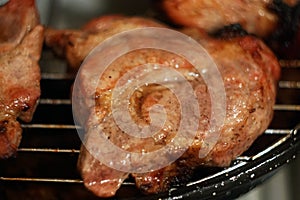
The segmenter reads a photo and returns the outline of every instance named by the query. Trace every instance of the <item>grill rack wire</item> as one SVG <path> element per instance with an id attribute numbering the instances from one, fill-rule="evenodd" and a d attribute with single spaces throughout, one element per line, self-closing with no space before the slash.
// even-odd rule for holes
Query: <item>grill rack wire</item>
<path id="1" fill-rule="evenodd" d="M 262 141 L 255 142 L 249 150 L 235 160 L 229 168 L 222 168 L 200 169 L 208 174 L 196 175 L 195 179 L 185 184 L 184 189 L 178 189 L 175 185 L 167 194 L 163 194 L 151 196 L 145 196 L 134 190 L 128 194 L 121 194 L 127 192 L 129 187 L 133 188 L 135 183 L 131 180 L 125 181 L 122 185 L 125 189 L 116 196 L 122 198 L 129 198 L 133 195 L 148 199 L 166 198 L 175 197 L 202 197 L 203 199 L 220 198 L 225 194 L 229 198 L 233 198 L 238 196 L 243 193 L 247 192 L 273 174 L 283 165 L 291 160 L 296 158 L 296 154 L 299 153 L 299 144 L 300 126 L 296 126 L 300 119 L 300 79 L 298 78 L 300 70 L 300 60 L 280 60 L 283 72 L 283 76 L 278 85 L 278 97 L 277 102 L 274 108 L 275 112 L 274 120 L 270 126 L 258 140 Z M 22 184 L 61 184 L 80 185 L 81 190 L 85 191 L 83 187 L 83 182 L 76 171 L 76 162 L 79 151 L 80 145 L 75 126 L 72 119 L 71 104 L 68 93 L 74 77 L 69 74 L 43 72 L 42 75 L 42 91 L 54 91 L 49 94 L 42 94 L 40 102 L 32 123 L 22 124 L 23 132 L 23 137 L 22 142 L 18 151 L 17 157 L 0 161 L 0 185 L 4 185 L 0 191 L 0 199 L 9 198 L 15 196 L 8 192 L 12 188 L 22 187 Z M 48 168 L 54 167 L 58 164 L 64 166 L 63 158 L 51 166 L 52 161 L 47 158 L 58 154 L 63 157 L 72 157 L 70 164 L 74 165 L 66 177 L 60 176 L 56 173 L 50 174 Z M 94 199 L 95 197 L 86 191 L 81 193 L 82 197 L 86 199 Z M 41 197 L 41 195 L 31 191 L 31 194 L 25 192 L 28 197 L 33 193 L 35 197 Z M 226 185 L 232 189 L 234 185 L 239 191 L 226 189 Z M 62 176 L 70 166 L 62 168 Z M 59 194 L 54 194 L 61 199 L 66 196 Z M 39 189 L 43 191 L 53 192 L 53 190 Z M 70 137 L 74 138 L 70 142 L 66 142 Z M 40 172 L 39 169 L 44 167 L 45 171 Z M 19 189 L 21 195 L 25 190 Z M 46 135 L 46 138 L 35 139 Z M 46 159 L 44 164 L 39 160 Z M 277 164 L 271 165 L 274 159 Z M 33 162 L 38 160 L 36 164 L 29 164 Z M 263 171 L 258 174 L 257 169 Z M 49 163 L 49 167 L 47 167 L 45 163 Z M 223 190 L 217 188 L 223 186 Z M 62 138 L 62 141 L 55 143 Z M 28 158 L 32 158 L 27 163 Z M 39 171 L 36 176 L 35 171 Z M 214 186 L 213 190 L 209 186 Z M 67 113 L 68 117 L 63 116 Z M 34 186 L 28 186 L 27 189 Z M 54 135 L 59 132 L 58 136 Z M 247 174 L 244 178 L 240 178 Z"/>

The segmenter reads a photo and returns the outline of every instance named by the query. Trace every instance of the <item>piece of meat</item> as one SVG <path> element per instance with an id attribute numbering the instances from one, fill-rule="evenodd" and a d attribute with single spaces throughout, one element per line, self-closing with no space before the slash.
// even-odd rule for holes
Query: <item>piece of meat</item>
<path id="1" fill-rule="evenodd" d="M 32 30 L 35 26 L 39 24 L 39 16 L 37 10 L 35 6 L 35 0 L 11 0 L 3 6 L 0 6 L 0 31 L 1 29 L 0 36 L 0 54 L 5 51 L 9 50 L 17 46 L 28 32 Z"/>
<path id="2" fill-rule="evenodd" d="M 139 188 L 149 193 L 161 192 L 168 189 L 172 180 L 200 165 L 206 165 L 227 166 L 230 161 L 247 149 L 258 135 L 266 128 L 272 117 L 272 108 L 275 98 L 275 81 L 279 75 L 279 67 L 275 57 L 262 42 L 252 37 L 248 36 L 225 41 L 211 39 L 195 30 L 185 32 L 192 35 L 214 55 L 220 64 L 220 70 L 224 76 L 226 90 L 229 97 L 228 102 L 228 115 L 219 141 L 213 151 L 204 159 L 198 159 L 197 154 L 201 148 L 201 137 L 207 128 L 207 124 L 201 124 L 202 129 L 199 133 L 199 139 L 192 145 L 187 153 L 176 162 L 165 168 L 148 174 L 133 174 Z M 117 171 L 106 166 L 93 157 L 83 145 L 78 164 L 86 187 L 99 196 L 113 196 L 129 173 Z M 104 127 L 108 130 L 110 140 L 117 144 L 122 145 L 124 139 L 119 129 L 115 126 L 110 112 L 105 105 L 109 105 L 109 90 L 114 87 L 115 80 L 108 78 L 103 82 L 108 84 L 97 91 L 100 97 L 96 100 L 99 104 L 97 114 L 92 113 L 86 126 L 86 145 L 90 147 L 99 148 L 97 133 Z M 169 63 L 170 67 L 175 68 L 179 66 L 183 70 L 194 71 L 191 65 L 174 55 L 164 52 L 148 50 L 131 53 L 117 61 L 105 77 L 112 77 L 117 80 L 121 74 L 134 67 L 147 63 Z M 81 46 L 75 46 L 79 49 L 88 47 L 88 51 L 79 52 L 88 52 L 94 47 L 117 30 L 127 30 L 134 26 L 127 24 L 136 23 L 127 18 L 126 23 L 115 23 L 107 18 L 97 19 L 102 22 L 101 26 L 106 27 L 102 34 L 101 29 L 91 27 L 96 33 L 91 35 L 101 39 L 89 40 L 90 34 L 87 30 L 82 38 L 82 30 L 74 33 L 68 30 L 66 35 L 62 30 L 57 33 L 63 33 L 63 38 L 57 37 L 62 47 L 58 45 L 58 49 L 63 48 L 68 44 L 69 34 L 74 41 L 81 39 Z M 178 106 L 175 101 L 171 104 L 166 104 L 167 100 L 172 100 L 169 90 L 152 90 L 156 92 L 139 95 L 144 97 L 133 102 L 139 105 L 136 107 L 144 107 L 143 113 L 147 117 L 147 108 L 156 103 L 160 103 L 174 112 Z M 141 142 L 125 136 L 126 141 L 130 144 L 127 150 L 160 148 L 174 133 L 168 131 L 161 134 L 163 139 L 148 139 Z M 78 104 L 84 107 L 94 100 L 93 93 L 90 89 L 94 83 L 87 81 L 93 72 L 93 67 L 89 70 L 81 73 L 83 81 L 79 93 L 83 93 L 86 98 L 84 100 L 80 99 Z M 202 80 L 194 80 L 194 86 L 199 88 L 199 99 L 208 102 L 199 109 L 206 114 L 202 116 L 205 120 L 199 120 L 208 123 L 209 110 L 205 107 L 209 104 L 209 96 Z M 170 119 L 179 118 L 175 111 Z M 117 26 L 121 26 L 125 24 L 125 29 Z M 173 122 L 169 122 L 173 126 L 177 125 Z M 235 55 L 241 55 L 238 59 Z M 80 61 L 84 58 L 85 54 Z"/>
<path id="3" fill-rule="evenodd" d="M 163 25 L 154 21 L 148 19 L 137 17 L 127 17 L 112 15 L 114 16 L 106 16 L 95 19 L 85 25 L 81 31 L 71 30 L 56 30 L 50 29 L 46 30 L 45 36 L 46 44 L 51 47 L 58 55 L 65 56 L 69 64 L 76 72 L 83 61 L 90 51 L 100 43 L 115 34 L 136 28 L 147 27 L 164 27 Z M 124 180 L 128 177 L 129 173 L 126 173 L 114 170 L 101 163 L 96 159 L 82 146 L 78 163 L 78 167 L 84 181 L 85 186 L 95 194 L 104 197 L 113 196 Z M 81 111 L 81 109 L 91 102 L 86 98 L 84 99 L 77 99 L 78 102 L 72 104 L 79 106 L 76 108 L 80 116 L 77 120 L 83 125 L 87 122 L 83 120 L 89 116 L 83 117 L 86 113 L 85 110 Z M 88 89 L 89 83 L 77 92 L 90 93 L 84 89 Z M 89 137 L 91 141 L 92 136 Z M 94 73 L 91 70 L 90 73 Z"/>
<path id="4" fill-rule="evenodd" d="M 161 0 L 159 4 L 162 9 L 170 20 L 176 24 L 191 27 L 197 27 L 205 30 L 208 32 L 213 32 L 225 26 L 232 24 L 240 24 L 247 32 L 255 34 L 261 37 L 265 37 L 274 31 L 277 26 L 278 18 L 274 12 L 268 8 L 272 1 L 273 0 L 257 0 L 247 1 L 241 0 L 231 1 L 209 0 Z"/>
<path id="5" fill-rule="evenodd" d="M 0 158 L 7 158 L 14 155 L 20 143 L 22 130 L 20 124 L 17 119 L 27 122 L 31 121 L 34 112 L 40 95 L 40 69 L 38 63 L 41 53 L 44 37 L 44 28 L 38 24 L 38 17 L 35 6 L 34 0 L 16 1 L 18 0 L 11 0 L 0 9 L 0 25 L 1 29 L 0 38 L 0 121 Z"/>
<path id="6" fill-rule="evenodd" d="M 270 50 L 259 40 L 250 36 L 239 37 L 224 41 L 205 37 L 197 30 L 187 30 L 182 31 L 194 38 L 205 47 L 218 65 L 223 78 L 226 94 L 227 111 L 226 118 L 217 143 L 205 158 L 201 159 L 198 158 L 198 152 L 202 147 L 201 138 L 207 129 L 199 130 L 195 140 L 186 153 L 174 163 L 162 169 L 150 173 L 140 174 L 132 174 L 135 178 L 137 187 L 148 193 L 154 193 L 167 191 L 173 182 L 179 184 L 181 181 L 186 179 L 186 176 L 192 175 L 192 170 L 202 165 L 213 166 L 228 166 L 232 160 L 249 148 L 255 139 L 266 129 L 272 118 L 273 110 L 273 106 L 275 102 L 275 89 L 276 81 L 279 77 L 280 69 L 276 58 Z M 209 111 L 207 114 L 205 112 L 209 104 L 209 95 L 206 89 L 199 91 L 199 102 L 203 102 L 200 106 L 200 112 L 205 114 L 199 119 L 200 127 L 205 127 L 203 120 L 209 118 Z M 200 85 L 204 83 L 200 82 Z"/>
<path id="7" fill-rule="evenodd" d="M 216 63 L 223 78 L 226 94 L 226 116 L 224 124 L 220 131 L 220 136 L 215 146 L 211 146 L 212 150 L 203 158 L 199 159 L 199 151 L 208 144 L 203 144 L 204 137 L 208 132 L 209 123 L 211 112 L 210 108 L 211 102 L 210 95 L 206 85 L 196 69 L 186 60 L 172 53 L 160 50 L 149 49 L 135 50 L 115 60 L 103 74 L 98 84 L 90 79 L 96 74 L 96 60 L 89 59 L 87 66 L 78 73 L 79 87 L 73 90 L 73 104 L 79 115 L 79 120 L 85 127 L 85 140 L 79 157 L 78 166 L 86 187 L 98 196 L 104 197 L 113 196 L 130 173 L 116 170 L 102 163 L 93 156 L 102 151 L 103 140 L 98 137 L 101 130 L 105 130 L 105 137 L 114 144 L 130 152 L 151 152 L 161 148 L 171 141 L 176 133 L 180 119 L 180 104 L 169 89 L 152 84 L 143 87 L 131 95 L 129 108 L 131 116 L 137 124 L 143 125 L 148 124 L 150 119 L 149 110 L 151 106 L 159 104 L 163 106 L 167 113 L 167 117 L 163 128 L 152 137 L 141 139 L 124 134 L 115 121 L 112 114 L 111 105 L 112 90 L 119 79 L 127 72 L 137 67 L 146 64 L 161 64 L 177 70 L 190 82 L 197 96 L 201 115 L 198 121 L 199 127 L 192 145 L 188 149 L 177 161 L 164 168 L 149 173 L 131 174 L 135 179 L 138 188 L 147 193 L 166 192 L 174 181 L 187 179 L 192 170 L 201 165 L 218 166 L 228 166 L 233 159 L 242 154 L 267 127 L 272 119 L 273 111 L 273 106 L 275 102 L 275 86 L 280 74 L 280 69 L 277 59 L 265 44 L 260 40 L 252 36 L 237 36 L 233 38 L 219 39 L 209 37 L 198 29 L 184 29 L 184 33 L 191 36 L 206 48 Z M 76 47 L 73 52 L 79 50 L 80 58 L 77 63 L 79 64 L 89 51 L 99 43 L 113 34 L 136 27 L 138 21 L 138 27 L 145 26 L 162 26 L 145 19 L 125 18 L 121 24 L 118 20 L 112 21 L 108 20 L 106 24 L 101 24 L 105 29 L 95 29 L 98 34 L 91 34 L 80 31 L 67 37 L 67 41 L 59 42 L 59 44 L 68 44 L 70 39 Z M 168 158 L 155 155 L 147 163 L 157 164 Z M 132 164 L 139 164 L 139 158 L 131 157 Z M 90 109 L 89 116 L 83 117 L 86 112 L 83 108 Z M 114 160 L 118 156 L 111 153 L 110 157 Z M 93 150 L 93 155 L 85 147 Z M 120 160 L 116 162 L 128 162 L 128 160 Z M 174 81 L 173 86 L 180 85 Z M 88 117 L 87 121 L 80 118 Z M 70 51 L 71 44 L 66 52 Z M 96 106 L 92 107 L 94 101 Z M 96 87 L 96 92 L 92 89 Z M 174 153 L 178 150 L 173 149 Z"/>
<path id="8" fill-rule="evenodd" d="M 117 33 L 135 28 L 143 27 L 147 26 L 162 27 L 162 25 L 156 22 L 149 20 L 142 19 L 138 17 L 133 17 L 129 19 L 124 19 L 124 17 L 117 15 L 110 15 L 108 16 L 100 17 L 95 19 L 91 21 L 87 24 L 80 30 L 56 30 L 50 28 L 46 29 L 45 36 L 45 41 L 46 45 L 53 49 L 56 54 L 63 57 L 66 57 L 68 64 L 73 70 L 70 71 L 77 71 L 83 61 L 90 51 L 98 44 L 104 40 Z"/>

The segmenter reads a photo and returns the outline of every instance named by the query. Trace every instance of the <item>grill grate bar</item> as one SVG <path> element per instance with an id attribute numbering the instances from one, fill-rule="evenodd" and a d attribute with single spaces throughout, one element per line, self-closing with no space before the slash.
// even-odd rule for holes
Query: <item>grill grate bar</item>
<path id="1" fill-rule="evenodd" d="M 71 105 L 71 100 L 67 99 L 40 99 L 39 104 L 48 105 Z"/>
<path id="2" fill-rule="evenodd" d="M 279 62 L 282 68 L 300 68 L 300 60 L 280 60 Z"/>
<path id="3" fill-rule="evenodd" d="M 14 181 L 31 182 L 44 182 L 61 183 L 78 183 L 82 184 L 83 182 L 83 180 L 81 179 L 67 179 L 49 178 L 34 178 L 16 177 L 0 177 L 0 181 Z M 136 183 L 125 181 L 127 182 L 123 182 L 122 185 L 126 186 L 134 186 L 135 184 Z"/>
<path id="4" fill-rule="evenodd" d="M 0 177 L 0 180 L 5 181 L 22 181 L 39 182 L 47 182 L 64 183 L 83 183 L 83 181 L 79 179 L 64 179 L 48 178 L 27 178 L 19 177 L 15 178 L 11 177 Z"/>
<path id="5" fill-rule="evenodd" d="M 268 135 L 275 134 L 280 134 L 284 135 L 291 134 L 291 132 L 294 130 L 286 129 L 269 129 L 265 130 L 264 134 L 270 134 Z"/>
<path id="6" fill-rule="evenodd" d="M 34 152 L 49 153 L 79 153 L 80 151 L 81 150 L 71 149 L 56 149 L 40 148 L 19 148 L 18 151 L 21 152 Z"/>
<path id="7" fill-rule="evenodd" d="M 287 111 L 300 111 L 300 105 L 289 105 L 281 104 L 277 104 L 274 106 L 274 110 Z"/>
<path id="8" fill-rule="evenodd" d="M 58 124 L 22 124 L 21 127 L 24 128 L 34 128 L 51 129 L 79 129 L 82 127 L 74 125 Z"/>
<path id="9" fill-rule="evenodd" d="M 300 89 L 300 81 L 279 81 L 279 86 L 280 88 L 289 89 Z"/>
<path id="10" fill-rule="evenodd" d="M 75 75 L 73 74 L 57 73 L 42 73 L 41 75 L 42 79 L 53 80 L 71 80 L 75 78 Z"/>

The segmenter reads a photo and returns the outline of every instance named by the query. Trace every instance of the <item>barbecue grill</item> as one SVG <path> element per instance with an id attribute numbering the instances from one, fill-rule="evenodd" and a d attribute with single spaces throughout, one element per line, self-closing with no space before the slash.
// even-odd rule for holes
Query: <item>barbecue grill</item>
<path id="1" fill-rule="evenodd" d="M 67 73 L 64 61 L 54 58 L 50 50 L 45 49 L 41 60 L 42 74 L 41 86 L 42 90 L 41 99 L 31 123 L 22 123 L 23 137 L 16 157 L 5 160 L 0 160 L 0 199 L 99 199 L 86 189 L 76 167 L 81 141 L 77 133 L 72 114 L 72 107 L 70 99 L 70 88 L 74 80 L 74 74 Z M 173 185 L 172 189 L 165 193 L 147 196 L 139 192 L 135 187 L 133 180 L 129 178 L 122 185 L 114 199 L 179 199 L 183 198 L 196 199 L 230 199 L 235 198 L 249 191 L 269 178 L 284 166 L 296 159 L 300 151 L 300 75 L 300 60 L 281 60 L 282 76 L 278 84 L 278 92 L 273 121 L 263 135 L 259 137 L 249 149 L 235 160 L 234 160 L 229 168 L 203 167 L 197 169 L 192 179 L 182 185 Z"/>

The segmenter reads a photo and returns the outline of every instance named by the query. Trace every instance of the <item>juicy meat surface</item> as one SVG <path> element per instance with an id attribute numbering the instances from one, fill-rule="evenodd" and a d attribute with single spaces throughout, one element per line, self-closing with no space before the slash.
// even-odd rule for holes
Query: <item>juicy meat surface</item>
<path id="1" fill-rule="evenodd" d="M 0 158 L 7 158 L 15 153 L 20 143 L 22 130 L 20 124 L 17 119 L 27 122 L 31 121 L 34 112 L 40 95 L 40 69 L 38 63 L 40 58 L 43 41 L 44 28 L 38 24 L 38 16 L 35 7 L 34 0 L 16 1 L 18 0 L 11 0 L 0 9 L 0 25 L 1 29 L 0 38 L 0 120 Z"/>
<path id="2" fill-rule="evenodd" d="M 162 8 L 171 21 L 180 25 L 191 27 L 197 27 L 205 30 L 208 32 L 213 32 L 227 25 L 239 23 L 247 31 L 262 37 L 268 36 L 277 26 L 278 19 L 277 15 L 268 8 L 272 0 L 256 0 L 248 1 L 240 0 L 234 1 L 206 0 L 162 0 L 160 4 Z M 294 2 L 289 2 L 290 4 L 294 4 Z"/>
<path id="3" fill-rule="evenodd" d="M 213 166 L 228 166 L 233 159 L 242 154 L 267 127 L 272 119 L 275 96 L 275 86 L 280 74 L 280 69 L 277 59 L 264 43 L 255 37 L 249 36 L 221 39 L 213 38 L 196 29 L 185 29 L 181 31 L 190 36 L 200 43 L 210 54 L 216 63 L 222 76 L 226 93 L 226 117 L 224 123 L 219 131 L 220 135 L 216 145 L 204 144 L 204 137 L 209 131 L 209 127 L 211 111 L 211 101 L 209 92 L 206 85 L 198 71 L 185 59 L 170 52 L 154 49 L 144 49 L 132 51 L 116 59 L 99 78 L 99 83 L 90 80 L 96 72 L 95 65 L 96 60 L 90 58 L 78 75 L 79 85 L 73 92 L 73 105 L 77 106 L 78 121 L 85 127 L 85 140 L 82 146 L 78 162 L 78 167 L 86 187 L 98 196 L 105 197 L 113 196 L 126 178 L 130 175 L 135 179 L 137 187 L 146 193 L 154 193 L 167 191 L 175 180 L 184 180 L 196 167 L 204 165 Z M 138 66 L 149 64 L 160 64 L 178 71 L 190 82 L 199 102 L 199 110 L 201 114 L 197 122 L 199 126 L 194 140 L 185 153 L 175 162 L 161 169 L 147 173 L 131 173 L 116 170 L 105 165 L 93 156 L 101 152 L 103 142 L 98 135 L 103 129 L 106 138 L 115 145 L 130 152 L 151 152 L 161 148 L 170 142 L 177 132 L 181 116 L 180 103 L 172 92 L 168 88 L 153 84 L 143 86 L 131 94 L 129 110 L 134 123 L 141 125 L 149 124 L 151 107 L 158 104 L 163 105 L 167 116 L 162 128 L 151 137 L 141 139 L 125 134 L 116 123 L 113 117 L 111 105 L 112 99 L 112 90 L 116 85 L 117 81 L 127 72 Z M 159 27 L 163 26 L 145 19 L 127 18 L 112 20 L 108 17 L 103 17 L 91 23 L 102 22 L 100 28 L 89 25 L 91 32 L 83 30 L 73 32 L 69 31 L 64 32 L 51 30 L 48 40 L 56 50 L 67 48 L 65 54 L 72 53 L 66 56 L 69 62 L 74 59 L 78 65 L 89 51 L 100 42 L 118 32 L 138 27 L 155 26 Z M 156 155 L 150 158 L 149 163 L 156 164 L 168 158 Z M 211 151 L 203 158 L 199 159 L 199 151 L 206 147 L 211 147 Z M 139 158 L 131 157 L 131 163 L 140 165 Z M 181 83 L 174 81 L 171 85 L 175 87 Z M 111 153 L 112 160 L 118 156 Z M 84 117 L 87 108 L 89 116 Z M 183 140 L 180 145 L 186 145 Z M 88 120 L 80 120 L 86 117 Z M 128 161 L 124 159 L 118 162 Z M 76 56 L 80 54 L 80 59 Z M 93 151 L 88 151 L 86 147 Z"/>
<path id="4" fill-rule="evenodd" d="M 270 50 L 259 40 L 250 36 L 243 37 L 239 37 L 224 41 L 206 37 L 197 30 L 186 29 L 183 32 L 193 37 L 206 48 L 218 66 L 223 78 L 226 94 L 226 119 L 220 131 L 220 136 L 216 144 L 205 158 L 199 159 L 198 156 L 199 150 L 204 147 L 202 142 L 203 136 L 207 131 L 206 126 L 208 122 L 210 111 L 208 110 L 210 99 L 209 94 L 204 84 L 201 80 L 195 84 L 202 89 L 197 92 L 200 104 L 200 113 L 203 113 L 199 120 L 199 124 L 200 128 L 197 133 L 195 140 L 184 155 L 171 165 L 159 170 L 150 173 L 140 174 L 132 174 L 135 178 L 137 187 L 142 189 L 145 193 L 154 193 L 167 191 L 172 183 L 183 179 L 190 174 L 192 174 L 192 170 L 202 165 L 213 166 L 229 166 L 230 162 L 249 148 L 254 141 L 267 127 L 272 119 L 273 113 L 273 106 L 275 102 L 275 90 L 276 81 L 279 77 L 280 69 L 276 58 Z M 165 101 L 163 105 L 168 105 Z"/>

